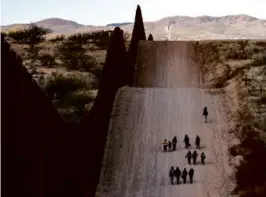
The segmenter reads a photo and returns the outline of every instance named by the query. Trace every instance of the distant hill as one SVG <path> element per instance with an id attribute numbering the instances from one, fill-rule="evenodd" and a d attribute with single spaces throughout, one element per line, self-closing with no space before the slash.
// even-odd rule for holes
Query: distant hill
<path id="1" fill-rule="evenodd" d="M 165 39 L 166 35 L 165 28 L 170 25 L 171 27 L 171 36 L 173 40 L 184 39 L 232 39 L 236 38 L 257 39 L 266 39 L 266 20 L 260 19 L 244 14 L 240 14 L 238 15 L 231 15 L 219 17 L 207 16 L 189 17 L 191 16 L 176 16 L 166 17 L 153 22 L 144 22 L 146 33 L 152 33 L 156 40 L 160 40 Z M 50 18 L 34 23 L 36 24 L 53 30 L 53 34 L 65 34 L 67 35 L 75 33 L 96 31 L 103 30 L 113 30 L 115 26 L 118 26 L 126 32 L 132 33 L 133 23 L 128 22 L 120 23 L 112 23 L 105 26 L 96 26 L 79 24 L 73 21 L 56 18 Z M 28 26 L 28 24 L 11 24 L 13 25 L 2 26 L 2 31 L 12 30 L 20 28 L 24 28 Z"/>
<path id="2" fill-rule="evenodd" d="M 71 33 L 75 31 L 75 30 L 84 26 L 73 21 L 57 18 L 49 18 L 33 23 L 35 24 L 39 26 L 40 26 L 54 30 L 53 31 L 53 33 L 64 34 Z M 2 30 L 7 31 L 19 29 L 24 28 L 26 28 L 30 25 L 28 24 L 17 24 L 19 25 L 14 24 L 14 25 L 1 26 Z"/>

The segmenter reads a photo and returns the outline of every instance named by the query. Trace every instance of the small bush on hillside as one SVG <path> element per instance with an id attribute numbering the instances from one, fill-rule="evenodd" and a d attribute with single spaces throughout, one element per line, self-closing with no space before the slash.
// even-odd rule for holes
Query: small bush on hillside
<path id="1" fill-rule="evenodd" d="M 87 86 L 86 82 L 80 78 L 74 75 L 70 75 L 66 76 L 65 75 L 54 72 L 54 74 L 53 72 L 49 78 L 48 76 L 47 82 L 44 87 L 45 92 L 53 99 L 62 99 L 67 96 L 71 93 L 75 91 L 79 90 L 83 88 L 86 88 Z"/>
<path id="2" fill-rule="evenodd" d="M 83 48 L 81 44 L 77 43 L 70 42 L 66 42 L 64 43 L 63 43 L 57 47 L 57 53 L 59 57 L 65 66 L 70 70 L 80 70 L 87 71 L 91 69 L 96 63 L 96 61 L 93 57 L 86 54 L 86 49 Z"/>
<path id="3" fill-rule="evenodd" d="M 28 28 L 20 30 L 14 31 L 10 31 L 8 34 L 8 36 L 15 40 L 19 43 L 21 44 L 34 45 L 38 44 L 44 41 L 45 40 L 43 36 L 47 34 L 52 32 L 52 30 L 46 28 L 40 27 L 34 24 L 30 24 L 30 25 Z"/>
<path id="4" fill-rule="evenodd" d="M 32 63 L 35 62 L 40 51 L 40 47 L 36 46 L 45 40 L 44 35 L 53 32 L 49 29 L 37 26 L 34 24 L 30 24 L 30 26 L 26 29 L 10 32 L 9 31 L 8 36 L 15 40 L 19 43 L 28 45 L 26 50 L 29 54 L 29 57 L 32 61 Z"/>
<path id="5" fill-rule="evenodd" d="M 78 43 L 88 43 L 90 38 L 91 38 L 91 37 L 90 33 L 77 33 L 79 34 L 74 34 L 69 36 L 68 39 L 70 41 Z"/>
<path id="6" fill-rule="evenodd" d="M 239 60 L 248 59 L 252 57 L 252 56 L 255 52 L 253 48 L 249 48 L 249 41 L 247 40 L 242 40 L 234 42 L 233 42 L 228 45 L 229 50 L 227 52 L 227 56 L 226 54 L 225 59 L 230 59 Z"/>
<path id="7" fill-rule="evenodd" d="M 107 49 L 109 45 L 111 39 L 112 33 L 114 31 L 103 31 L 99 32 L 93 32 L 93 36 L 95 37 L 95 41 L 94 42 L 96 45 L 97 46 L 101 49 Z"/>
<path id="8" fill-rule="evenodd" d="M 65 40 L 65 36 L 63 35 L 59 35 L 54 38 L 49 39 L 49 41 L 53 43 L 60 42 L 61 42 Z"/>
<path id="9" fill-rule="evenodd" d="M 41 54 L 38 58 L 38 59 L 41 63 L 41 65 L 46 67 L 50 68 L 54 65 L 56 64 L 55 58 L 51 55 L 47 53 L 43 53 L 45 54 Z"/>
<path id="10" fill-rule="evenodd" d="M 259 54 L 256 54 L 253 58 L 253 60 L 252 65 L 255 66 L 261 66 L 265 65 L 266 67 L 266 54 L 261 54 L 263 53 Z"/>
<path id="11" fill-rule="evenodd" d="M 69 98 L 69 104 L 70 102 L 72 106 L 73 105 L 76 109 L 76 111 L 80 112 L 84 112 L 84 110 L 87 110 L 83 107 L 87 104 L 94 101 L 95 98 L 92 95 L 85 91 L 86 92 L 76 92 L 72 94 Z"/>
<path id="12" fill-rule="evenodd" d="M 93 103 L 96 94 L 92 94 L 89 87 L 87 83 L 81 76 L 71 75 L 66 75 L 54 73 L 46 80 L 44 87 L 45 92 L 50 96 L 62 117 L 69 122 L 77 122 L 82 119 L 87 112 L 88 112 L 87 105 Z"/>
<path id="13" fill-rule="evenodd" d="M 257 41 L 256 44 L 258 46 L 265 47 L 266 49 L 266 41 Z"/>

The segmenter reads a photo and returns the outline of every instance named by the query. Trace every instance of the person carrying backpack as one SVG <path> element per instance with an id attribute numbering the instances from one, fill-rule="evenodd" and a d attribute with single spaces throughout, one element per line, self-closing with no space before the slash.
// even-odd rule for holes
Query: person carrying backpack
<path id="1" fill-rule="evenodd" d="M 180 184 L 180 180 L 181 172 L 179 168 L 180 167 L 176 167 L 175 174 L 177 180 L 177 184 Z"/>
<path id="2" fill-rule="evenodd" d="M 186 134 L 183 141 L 185 144 L 185 148 L 188 148 L 190 146 L 189 139 L 188 135 Z"/>
<path id="3" fill-rule="evenodd" d="M 205 159 L 206 157 L 203 151 L 201 154 L 201 162 L 203 166 L 205 163 Z"/>
<path id="4" fill-rule="evenodd" d="M 172 186 L 174 184 L 174 180 L 175 172 L 174 167 L 172 166 L 169 172 L 169 175 Z"/>
<path id="5" fill-rule="evenodd" d="M 182 178 L 185 185 L 186 183 L 187 174 L 188 174 L 186 169 L 185 167 L 182 173 Z"/>
<path id="6" fill-rule="evenodd" d="M 198 154 L 197 154 L 196 150 L 195 150 L 192 155 L 193 160 L 193 164 L 196 165 L 196 162 Z"/>
<path id="7" fill-rule="evenodd" d="M 193 182 L 194 169 L 192 167 L 189 171 L 190 184 L 194 183 Z"/>
<path id="8" fill-rule="evenodd" d="M 207 123 L 207 121 L 208 111 L 206 105 L 203 110 L 203 115 L 205 118 L 205 123 Z"/>
<path id="9" fill-rule="evenodd" d="M 172 140 L 173 150 L 174 152 L 176 149 L 177 139 L 176 135 Z"/>
<path id="10" fill-rule="evenodd" d="M 188 164 L 190 165 L 191 164 L 191 160 L 192 156 L 191 152 L 189 151 L 185 157 L 186 158 L 188 159 Z"/>
<path id="11" fill-rule="evenodd" d="M 168 141 L 168 149 L 170 153 L 172 150 L 172 145 L 171 141 Z"/>
<path id="12" fill-rule="evenodd" d="M 200 140 L 201 140 L 199 136 L 197 134 L 195 144 L 197 149 L 201 148 L 200 147 Z"/>

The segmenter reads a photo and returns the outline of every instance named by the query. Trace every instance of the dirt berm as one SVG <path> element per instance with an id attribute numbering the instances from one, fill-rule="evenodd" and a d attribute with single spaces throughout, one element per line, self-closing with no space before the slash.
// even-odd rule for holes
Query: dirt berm
<path id="1" fill-rule="evenodd" d="M 110 124 L 102 170 L 96 196 L 101 197 L 170 197 L 174 196 L 191 197 L 218 197 L 223 196 L 228 197 L 233 185 L 230 177 L 233 172 L 228 163 L 228 145 L 230 137 L 227 131 L 223 98 L 208 94 L 205 90 L 200 88 L 200 69 L 193 61 L 193 42 L 159 42 L 141 41 L 139 46 L 134 83 L 134 87 L 122 87 L 118 92 L 113 107 L 112 118 Z M 188 165 L 185 156 L 188 150 L 184 148 L 183 140 L 185 133 L 190 137 L 191 145 L 191 151 L 195 151 L 195 137 L 199 134 L 203 147 L 197 151 L 199 156 L 203 150 L 206 155 L 206 165 L 201 165 L 198 157 L 198 165 Z M 195 171 L 194 184 L 189 184 L 171 185 L 168 175 L 171 166 L 179 166 L 181 170 L 193 167 Z M 163 152 L 161 142 L 165 139 L 172 140 L 173 136 L 177 136 L 177 150 L 173 152 Z M 206 125 L 202 116 L 203 106 L 208 106 L 209 114 L 209 121 Z"/>

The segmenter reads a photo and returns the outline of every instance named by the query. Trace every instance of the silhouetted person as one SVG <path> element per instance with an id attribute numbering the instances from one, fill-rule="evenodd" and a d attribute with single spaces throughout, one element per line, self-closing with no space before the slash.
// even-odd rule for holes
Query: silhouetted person
<path id="1" fill-rule="evenodd" d="M 182 173 L 182 178 L 184 183 L 186 184 L 186 180 L 188 172 L 187 174 L 187 172 L 185 167 Z"/>
<path id="2" fill-rule="evenodd" d="M 201 154 L 201 162 L 204 166 L 205 163 L 205 159 L 206 157 L 203 151 Z"/>
<path id="3" fill-rule="evenodd" d="M 189 151 L 185 157 L 186 158 L 188 159 L 188 164 L 191 164 L 191 160 L 192 156 L 191 152 Z"/>
<path id="4" fill-rule="evenodd" d="M 168 141 L 168 148 L 169 152 L 172 151 L 172 145 L 171 141 Z"/>
<path id="5" fill-rule="evenodd" d="M 180 184 L 180 181 L 181 171 L 178 166 L 177 168 L 176 166 L 175 175 L 177 180 L 177 184 Z"/>
<path id="6" fill-rule="evenodd" d="M 148 41 L 153 41 L 153 37 L 152 34 L 149 34 L 148 39 Z"/>
<path id="7" fill-rule="evenodd" d="M 196 144 L 196 148 L 198 148 L 199 150 L 200 146 L 200 140 L 201 140 L 199 136 L 197 134 L 195 144 Z"/>
<path id="8" fill-rule="evenodd" d="M 193 182 L 194 169 L 192 167 L 189 171 L 190 184 L 194 183 Z"/>
<path id="9" fill-rule="evenodd" d="M 172 141 L 173 149 L 174 150 L 176 150 L 177 138 L 176 136 L 175 136 Z"/>
<path id="10" fill-rule="evenodd" d="M 193 164 L 196 165 L 197 156 L 198 156 L 197 152 L 195 150 L 192 155 L 193 160 Z"/>
<path id="11" fill-rule="evenodd" d="M 205 123 L 207 123 L 207 121 L 208 111 L 206 105 L 203 110 L 203 115 L 205 118 Z"/>
<path id="12" fill-rule="evenodd" d="M 188 134 L 187 136 L 186 134 L 184 138 L 185 148 L 188 148 L 190 146 Z"/>
<path id="13" fill-rule="evenodd" d="M 172 166 L 169 172 L 169 175 L 172 186 L 173 184 L 174 177 L 175 175 L 175 171 L 173 166 Z"/>
<path id="14" fill-rule="evenodd" d="M 167 146 L 168 144 L 166 138 L 163 142 L 163 148 L 166 153 L 167 150 Z"/>

